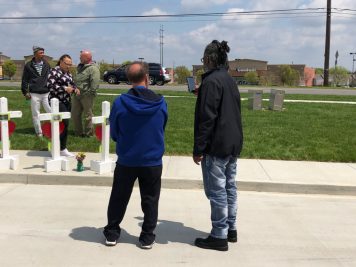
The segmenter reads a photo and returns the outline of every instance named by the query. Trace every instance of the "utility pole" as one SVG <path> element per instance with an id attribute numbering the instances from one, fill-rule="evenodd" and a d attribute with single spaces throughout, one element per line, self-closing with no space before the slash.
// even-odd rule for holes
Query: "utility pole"
<path id="1" fill-rule="evenodd" d="M 164 43 L 163 41 L 164 37 L 163 32 L 164 32 L 163 27 L 163 25 L 160 25 L 160 31 L 159 29 L 160 37 L 160 63 L 162 67 L 163 65 L 163 47 Z"/>
<path id="2" fill-rule="evenodd" d="M 324 86 L 328 86 L 329 84 L 329 68 L 330 48 L 330 40 L 331 20 L 331 0 L 327 0 L 327 9 L 326 28 L 326 34 L 325 45 L 324 64 Z"/>

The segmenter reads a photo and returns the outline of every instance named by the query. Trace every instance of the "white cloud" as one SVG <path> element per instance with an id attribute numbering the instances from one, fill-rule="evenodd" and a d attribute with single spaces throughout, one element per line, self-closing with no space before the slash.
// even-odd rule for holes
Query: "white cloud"
<path id="1" fill-rule="evenodd" d="M 143 12 L 142 15 L 146 16 L 157 15 L 168 15 L 168 13 L 159 9 L 160 8 L 154 8 L 148 11 Z"/>
<path id="2" fill-rule="evenodd" d="M 230 1 L 228 0 L 181 0 L 181 6 L 186 9 L 201 8 L 205 8 L 209 6 L 216 5 L 221 5 L 226 3 Z"/>

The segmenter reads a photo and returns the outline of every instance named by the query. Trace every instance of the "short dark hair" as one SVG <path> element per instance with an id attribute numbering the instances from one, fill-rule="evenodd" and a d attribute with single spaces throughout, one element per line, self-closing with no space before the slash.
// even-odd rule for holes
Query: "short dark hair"
<path id="1" fill-rule="evenodd" d="M 231 48 L 227 45 L 227 41 L 224 41 L 220 42 L 216 40 L 214 40 L 209 44 L 207 45 L 204 52 L 204 56 L 208 57 L 209 62 L 213 64 L 216 67 L 221 66 L 225 66 L 225 68 L 228 64 L 228 58 L 227 53 L 229 53 L 230 49 Z"/>
<path id="2" fill-rule="evenodd" d="M 56 66 L 59 66 L 61 61 L 63 61 L 63 59 L 67 58 L 71 59 L 71 57 L 67 54 L 65 54 L 61 56 L 58 61 Z"/>
<path id="3" fill-rule="evenodd" d="M 149 70 L 148 64 L 145 62 L 143 62 L 135 61 L 128 66 L 126 70 L 127 77 L 130 83 L 138 83 L 144 81 L 145 77 L 149 72 L 148 70 Z M 140 66 L 139 70 L 137 71 L 131 71 L 131 67 L 136 64 Z"/>

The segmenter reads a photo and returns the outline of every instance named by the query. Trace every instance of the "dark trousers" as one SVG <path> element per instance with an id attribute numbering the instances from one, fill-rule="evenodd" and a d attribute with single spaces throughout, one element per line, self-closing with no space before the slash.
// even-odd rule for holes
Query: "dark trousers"
<path id="1" fill-rule="evenodd" d="M 67 119 L 63 119 L 62 121 L 64 124 L 64 129 L 62 133 L 60 135 L 60 150 L 62 150 L 66 149 L 67 143 L 68 130 L 69 124 L 69 120 Z M 65 103 L 59 102 L 59 112 L 70 112 L 71 108 L 70 104 L 68 105 L 63 104 Z"/>
<path id="2" fill-rule="evenodd" d="M 136 178 L 138 178 L 141 200 L 141 207 L 144 214 L 144 217 L 140 239 L 150 243 L 156 238 L 153 232 L 157 225 L 158 213 L 158 207 L 161 185 L 162 165 L 149 167 L 128 167 L 117 164 L 115 169 L 112 189 L 107 212 L 108 224 L 104 229 L 105 236 L 112 235 L 117 238 L 119 238 L 121 229 L 119 225 L 123 220 Z"/>

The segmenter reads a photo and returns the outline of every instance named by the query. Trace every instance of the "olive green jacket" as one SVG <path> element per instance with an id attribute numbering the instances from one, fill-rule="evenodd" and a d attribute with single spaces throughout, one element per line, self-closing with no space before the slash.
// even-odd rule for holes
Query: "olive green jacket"
<path id="1" fill-rule="evenodd" d="M 79 64 L 77 68 L 77 73 L 74 79 L 74 81 L 76 85 L 80 90 L 80 94 L 83 95 L 88 94 L 95 95 L 97 94 L 97 90 L 99 87 L 100 76 L 100 72 L 98 68 L 95 64 L 96 63 L 91 63 L 87 64 Z"/>

